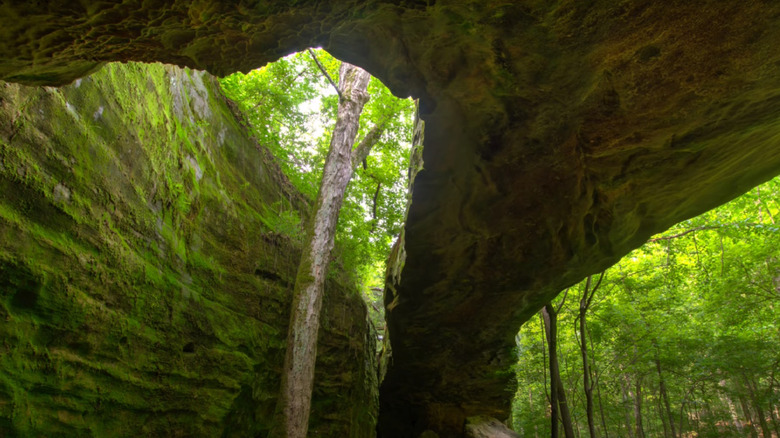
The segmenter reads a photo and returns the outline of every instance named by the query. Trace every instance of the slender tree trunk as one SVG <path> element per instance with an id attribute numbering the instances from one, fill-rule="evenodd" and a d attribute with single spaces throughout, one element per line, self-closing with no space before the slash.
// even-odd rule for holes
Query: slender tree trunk
<path id="1" fill-rule="evenodd" d="M 593 383 L 595 387 L 599 404 L 600 417 L 603 430 L 604 438 L 609 438 L 609 436 L 601 394 L 600 387 L 600 375 L 596 366 L 597 362 L 594 356 L 593 371 L 594 376 Z M 593 347 L 593 343 L 590 334 L 588 334 L 588 339 L 591 345 L 591 351 L 594 351 Z"/>
<path id="2" fill-rule="evenodd" d="M 770 438 L 772 437 L 770 429 L 766 419 L 766 417 L 758 395 L 757 387 L 753 381 L 745 376 L 745 381 L 750 394 L 751 399 L 753 407 L 758 418 L 759 423 L 762 431 L 763 438 Z"/>
<path id="3" fill-rule="evenodd" d="M 780 421 L 776 412 L 773 406 L 770 406 L 769 414 L 772 422 L 776 437 L 780 438 Z"/>
<path id="4" fill-rule="evenodd" d="M 724 392 L 722 396 L 723 400 L 724 400 L 728 407 L 729 412 L 732 418 L 733 423 L 737 431 L 740 435 L 743 434 L 743 425 L 739 418 L 736 407 L 730 397 Z"/>
<path id="5" fill-rule="evenodd" d="M 277 411 L 282 417 L 270 436 L 288 438 L 305 438 L 307 433 L 315 366 L 319 322 L 325 278 L 328 268 L 339 213 L 346 188 L 353 174 L 355 158 L 352 149 L 358 130 L 360 115 L 368 96 L 366 91 L 370 75 L 362 69 L 342 62 L 338 89 L 340 96 L 337 121 L 334 128 L 311 224 L 307 229 L 302 256 L 295 282 L 282 383 Z"/>
<path id="6" fill-rule="evenodd" d="M 642 391 L 641 378 L 637 375 L 635 379 L 634 409 L 635 423 L 636 427 L 635 436 L 638 438 L 645 438 L 644 429 L 642 419 Z"/>
<path id="7" fill-rule="evenodd" d="M 557 403 L 553 403 L 553 397 L 551 397 L 552 417 L 556 419 L 552 431 L 555 435 L 552 436 L 557 438 L 558 434 L 557 425 L 557 410 L 564 428 L 564 433 L 566 438 L 574 438 L 574 432 L 565 392 L 560 375 L 559 363 L 557 353 L 557 312 L 549 302 L 542 310 L 543 319 L 545 326 L 545 333 L 547 337 L 550 359 L 551 396 L 554 394 L 554 398 Z"/>
<path id="8" fill-rule="evenodd" d="M 595 293 L 602 281 L 604 274 L 602 273 L 596 285 L 592 287 L 592 276 L 588 276 L 580 302 L 578 315 L 579 321 L 580 349 L 582 358 L 583 370 L 583 386 L 586 398 L 586 415 L 589 433 L 590 438 L 596 438 L 594 415 L 593 386 L 591 382 L 592 378 L 588 356 L 587 340 L 586 329 L 587 331 L 586 321 L 587 313 Z"/>
<path id="9" fill-rule="evenodd" d="M 669 399 L 661 367 L 660 360 L 657 355 L 654 359 L 659 380 L 659 390 L 665 409 L 666 414 L 668 419 L 671 432 L 671 437 L 676 438 L 676 434 L 672 411 L 671 410 Z"/>
<path id="10" fill-rule="evenodd" d="M 581 351 L 583 366 L 583 383 L 586 399 L 586 415 L 589 433 L 590 438 L 596 438 L 597 436 L 595 431 L 594 414 L 593 387 L 591 381 L 591 372 L 588 359 L 586 336 L 586 315 L 587 307 L 583 308 L 581 303 L 580 310 L 580 329 Z"/>
<path id="11" fill-rule="evenodd" d="M 609 438 L 609 434 L 604 410 L 599 383 L 598 384 L 599 378 L 595 379 L 595 384 L 599 406 L 600 416 L 604 437 Z"/>
<path id="12" fill-rule="evenodd" d="M 550 378 L 550 396 L 551 418 L 551 438 L 559 438 L 558 414 L 559 416 L 557 384 L 559 380 L 554 377 L 558 372 L 557 350 L 556 346 L 557 330 L 557 326 L 552 324 L 550 312 L 555 313 L 551 304 L 547 304 L 541 311 L 548 346 Z"/>
<path id="13" fill-rule="evenodd" d="M 623 379 L 621 383 L 621 390 L 623 406 L 624 418 L 626 427 L 627 435 L 630 438 L 634 437 L 634 429 L 632 426 L 632 424 L 629 405 L 631 404 L 630 398 L 630 393 L 629 389 L 630 383 L 628 376 L 624 374 Z"/>
<path id="14" fill-rule="evenodd" d="M 558 374 L 556 378 L 558 380 L 557 387 L 559 394 L 558 401 L 561 413 L 561 419 L 564 429 L 564 434 L 566 438 L 575 438 L 574 430 L 566 395 L 560 375 L 560 371 L 558 369 Z"/>
<path id="15" fill-rule="evenodd" d="M 662 404 L 663 404 L 660 394 L 660 388 L 659 393 L 657 399 L 657 404 L 656 409 L 658 414 L 659 420 L 660 418 L 664 438 L 670 438 L 670 435 L 668 423 Z"/>
<path id="16" fill-rule="evenodd" d="M 746 400 L 741 394 L 739 397 L 740 404 L 747 424 L 750 430 L 751 438 L 758 438 L 758 435 L 754 419 L 753 420 L 752 415 Z"/>
<path id="17" fill-rule="evenodd" d="M 776 412 L 777 407 L 773 401 L 775 395 L 775 373 L 779 362 L 775 362 L 771 374 L 769 378 L 769 387 L 767 391 L 768 399 L 770 400 L 769 405 L 769 415 L 777 438 L 780 438 L 780 421 L 778 421 L 778 416 Z M 772 216 L 770 213 L 770 219 Z"/>
<path id="18" fill-rule="evenodd" d="M 656 418 L 653 419 L 650 424 L 650 435 L 654 437 L 659 436 L 668 437 L 668 430 L 665 417 L 664 418 L 663 409 L 660 400 L 656 399 L 657 403 L 651 405 Z M 658 434 L 659 426 L 660 422 L 661 435 Z"/>

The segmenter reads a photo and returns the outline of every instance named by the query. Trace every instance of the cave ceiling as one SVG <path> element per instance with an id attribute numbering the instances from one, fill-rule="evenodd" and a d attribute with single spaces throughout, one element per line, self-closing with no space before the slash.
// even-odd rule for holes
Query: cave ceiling
<path id="1" fill-rule="evenodd" d="M 387 312 L 393 354 L 381 391 L 380 431 L 386 436 L 411 436 L 429 428 L 455 436 L 467 416 L 484 414 L 506 419 L 510 404 L 514 337 L 518 326 L 560 290 L 612 264 L 652 234 L 731 199 L 780 172 L 780 3 L 768 1 L 514 1 L 204 1 L 160 0 L 105 2 L 5 1 L 0 6 L 0 79 L 28 84 L 61 85 L 88 74 L 110 61 L 164 62 L 206 70 L 217 75 L 250 70 L 289 53 L 317 45 L 372 72 L 400 96 L 420 97 L 420 115 L 425 122 L 424 169 L 417 175 L 404 235 L 403 268 L 388 300 L 393 308 Z"/>

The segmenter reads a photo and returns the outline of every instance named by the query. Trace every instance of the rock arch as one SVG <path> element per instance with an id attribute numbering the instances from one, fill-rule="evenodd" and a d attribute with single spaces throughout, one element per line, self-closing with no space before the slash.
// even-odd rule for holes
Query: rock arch
<path id="1" fill-rule="evenodd" d="M 218 75 L 254 68 L 290 52 L 320 45 L 344 60 L 363 66 L 399 94 L 420 96 L 425 129 L 424 170 L 417 175 L 405 235 L 405 259 L 389 319 L 393 354 L 382 389 L 381 436 L 415 436 L 428 428 L 444 436 L 459 436 L 465 417 L 476 415 L 507 416 L 509 407 L 513 337 L 518 326 L 561 289 L 605 267 L 656 232 L 728 200 L 780 172 L 780 51 L 780 6 L 770 1 L 720 2 L 713 0 L 654 2 L 650 0 L 580 2 L 429 1 L 228 1 L 139 0 L 120 2 L 6 2 L 0 8 L 0 79 L 31 84 L 61 85 L 93 71 L 106 61 L 159 61 L 208 70 Z"/>

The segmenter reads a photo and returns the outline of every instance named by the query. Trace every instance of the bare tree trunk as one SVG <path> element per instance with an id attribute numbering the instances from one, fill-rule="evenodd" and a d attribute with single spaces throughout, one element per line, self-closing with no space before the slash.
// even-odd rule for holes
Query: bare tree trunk
<path id="1" fill-rule="evenodd" d="M 307 230 L 302 256 L 295 282 L 282 384 L 276 412 L 282 416 L 271 433 L 273 437 L 294 438 L 305 438 L 307 433 L 313 383 L 319 323 L 325 279 L 333 246 L 337 222 L 345 191 L 353 173 L 357 154 L 367 154 L 365 140 L 353 153 L 352 148 L 356 138 L 362 109 L 369 96 L 366 92 L 370 76 L 365 70 L 342 62 L 338 89 L 340 96 L 337 120 L 332 134 L 329 152 L 324 167 L 318 195 L 314 210 L 314 218 Z"/>
<path id="2" fill-rule="evenodd" d="M 775 433 L 775 436 L 780 438 L 780 420 L 778 420 L 778 415 L 776 414 L 774 406 L 770 406 L 769 414 L 772 422 Z"/>
<path id="3" fill-rule="evenodd" d="M 601 394 L 600 387 L 600 375 L 596 366 L 597 362 L 594 356 L 593 371 L 594 375 L 593 384 L 595 387 L 599 404 L 600 417 L 604 436 L 604 438 L 609 438 L 609 436 Z M 592 338 L 588 332 L 588 340 L 591 345 L 591 351 L 593 351 L 593 345 Z"/>
<path id="4" fill-rule="evenodd" d="M 637 375 L 635 379 L 634 409 L 635 423 L 636 427 L 635 436 L 638 438 L 645 438 L 644 430 L 642 420 L 642 391 L 641 378 Z"/>
<path id="5" fill-rule="evenodd" d="M 595 384 L 597 395 L 599 402 L 600 417 L 604 436 L 605 438 L 609 438 L 609 434 L 604 410 L 603 405 L 598 379 L 595 380 Z"/>
<path id="6" fill-rule="evenodd" d="M 623 379 L 621 383 L 621 390 L 623 406 L 624 418 L 626 427 L 627 435 L 630 438 L 634 437 L 634 430 L 632 424 L 629 406 L 631 402 L 630 401 L 630 392 L 629 388 L 630 384 L 629 377 L 624 374 Z"/>
<path id="7" fill-rule="evenodd" d="M 739 399 L 742 410 L 750 431 L 751 438 L 758 438 L 757 430 L 748 405 L 744 397 L 740 395 Z"/>
<path id="8" fill-rule="evenodd" d="M 559 363 L 557 353 L 557 311 L 549 302 L 542 310 L 543 319 L 545 326 L 545 333 L 547 337 L 550 359 L 549 358 L 550 368 L 552 419 L 554 419 L 551 430 L 553 438 L 558 436 L 557 424 L 558 414 L 564 427 L 564 433 L 566 438 L 574 438 L 574 432 L 565 392 L 560 375 Z"/>
<path id="9" fill-rule="evenodd" d="M 763 438 L 771 438 L 772 436 L 763 408 L 760 401 L 757 387 L 755 382 L 745 376 L 745 380 L 747 388 L 750 394 L 751 400 L 761 428 Z"/>
<path id="10" fill-rule="evenodd" d="M 578 319 L 579 317 L 579 327 L 580 349 L 582 358 L 583 370 L 583 386 L 586 398 L 586 412 L 589 434 L 590 438 L 596 438 L 594 418 L 594 409 L 592 375 L 589 362 L 588 355 L 586 331 L 586 321 L 587 313 L 595 293 L 604 277 L 603 271 L 595 286 L 592 285 L 592 277 L 588 275 L 583 294 L 580 301 Z"/>
<path id="11" fill-rule="evenodd" d="M 743 425 L 739 418 L 736 407 L 730 397 L 724 392 L 722 396 L 723 399 L 727 405 L 733 422 L 736 429 L 739 434 L 743 434 Z"/>
<path id="12" fill-rule="evenodd" d="M 664 413 L 663 404 L 660 394 L 660 388 L 659 390 L 659 394 L 657 398 L 657 404 L 656 408 L 659 418 L 661 422 L 663 433 L 664 438 L 670 438 L 670 435 L 668 423 L 666 416 Z"/>
<path id="13" fill-rule="evenodd" d="M 775 373 L 779 362 L 775 362 L 771 374 L 769 378 L 770 385 L 767 391 L 768 399 L 770 400 L 769 405 L 769 415 L 777 438 L 780 438 L 780 422 L 776 413 L 777 407 L 773 401 L 776 400 L 775 395 Z M 770 219 L 773 216 L 769 215 Z"/>
<path id="14" fill-rule="evenodd" d="M 564 429 L 564 434 L 566 438 L 575 438 L 573 424 L 568 406 L 566 394 L 561 379 L 559 369 L 556 379 L 558 380 L 557 389 L 559 393 L 558 401 L 561 413 L 561 419 Z"/>
<path id="15" fill-rule="evenodd" d="M 554 377 L 558 372 L 557 350 L 555 340 L 557 336 L 557 326 L 552 325 L 550 312 L 555 312 L 551 304 L 547 304 L 541 311 L 543 319 L 544 327 L 548 345 L 550 377 L 550 396 L 551 418 L 551 438 L 559 438 L 559 430 L 558 419 L 559 413 L 557 384 L 559 380 Z"/>
<path id="16" fill-rule="evenodd" d="M 654 360 L 659 380 L 659 391 L 663 401 L 665 409 L 666 414 L 669 421 L 669 425 L 671 430 L 671 437 L 676 438 L 676 434 L 672 411 L 671 412 L 670 404 L 661 367 L 660 360 L 657 354 Z"/>

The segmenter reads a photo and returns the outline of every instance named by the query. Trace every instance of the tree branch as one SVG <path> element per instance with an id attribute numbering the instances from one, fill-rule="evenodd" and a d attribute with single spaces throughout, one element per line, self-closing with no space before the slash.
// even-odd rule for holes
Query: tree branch
<path id="1" fill-rule="evenodd" d="M 253 111 L 263 103 L 265 99 L 268 95 L 280 95 L 279 93 L 269 92 L 268 94 L 264 93 L 261 93 L 262 95 L 259 101 L 254 105 L 252 107 L 249 111 Z M 287 88 L 291 87 L 294 82 L 306 72 L 306 69 L 302 69 L 292 80 L 286 82 L 284 85 Z"/>
<path id="2" fill-rule="evenodd" d="M 372 220 L 372 227 L 369 233 L 372 234 L 376 229 L 377 207 L 377 202 L 378 196 L 380 192 L 381 186 L 381 182 L 377 182 L 377 187 L 375 193 L 373 197 Z"/>
<path id="3" fill-rule="evenodd" d="M 564 292 L 564 294 L 562 300 L 557 307 L 558 308 L 554 310 L 555 314 L 558 314 L 561 310 L 565 303 L 570 288 L 567 288 Z M 552 301 L 548 304 L 550 304 L 552 309 Z"/>
<path id="4" fill-rule="evenodd" d="M 377 143 L 384 131 L 385 127 L 384 121 L 383 123 L 376 125 L 369 131 L 356 148 L 355 147 L 352 151 L 351 161 L 353 170 L 354 171 L 362 161 L 366 159 L 374 145 Z"/>
<path id="5" fill-rule="evenodd" d="M 340 100 L 344 100 L 344 96 L 343 96 L 341 91 L 332 79 L 326 70 L 319 61 L 315 54 L 311 48 L 309 47 L 308 52 L 313 59 L 320 70 L 339 95 Z"/>
<path id="6" fill-rule="evenodd" d="M 590 307 L 592 301 L 595 295 L 595 293 L 599 288 L 605 275 L 606 271 L 602 271 L 597 282 L 595 286 L 591 289 L 589 297 L 587 298 L 586 309 Z M 586 292 L 587 294 L 587 289 Z"/>
<path id="7" fill-rule="evenodd" d="M 677 234 L 668 236 L 664 236 L 648 240 L 648 242 L 656 242 L 664 240 L 669 240 L 681 237 L 696 231 L 714 229 L 722 228 L 719 226 L 701 226 L 699 227 L 693 228 Z"/>

